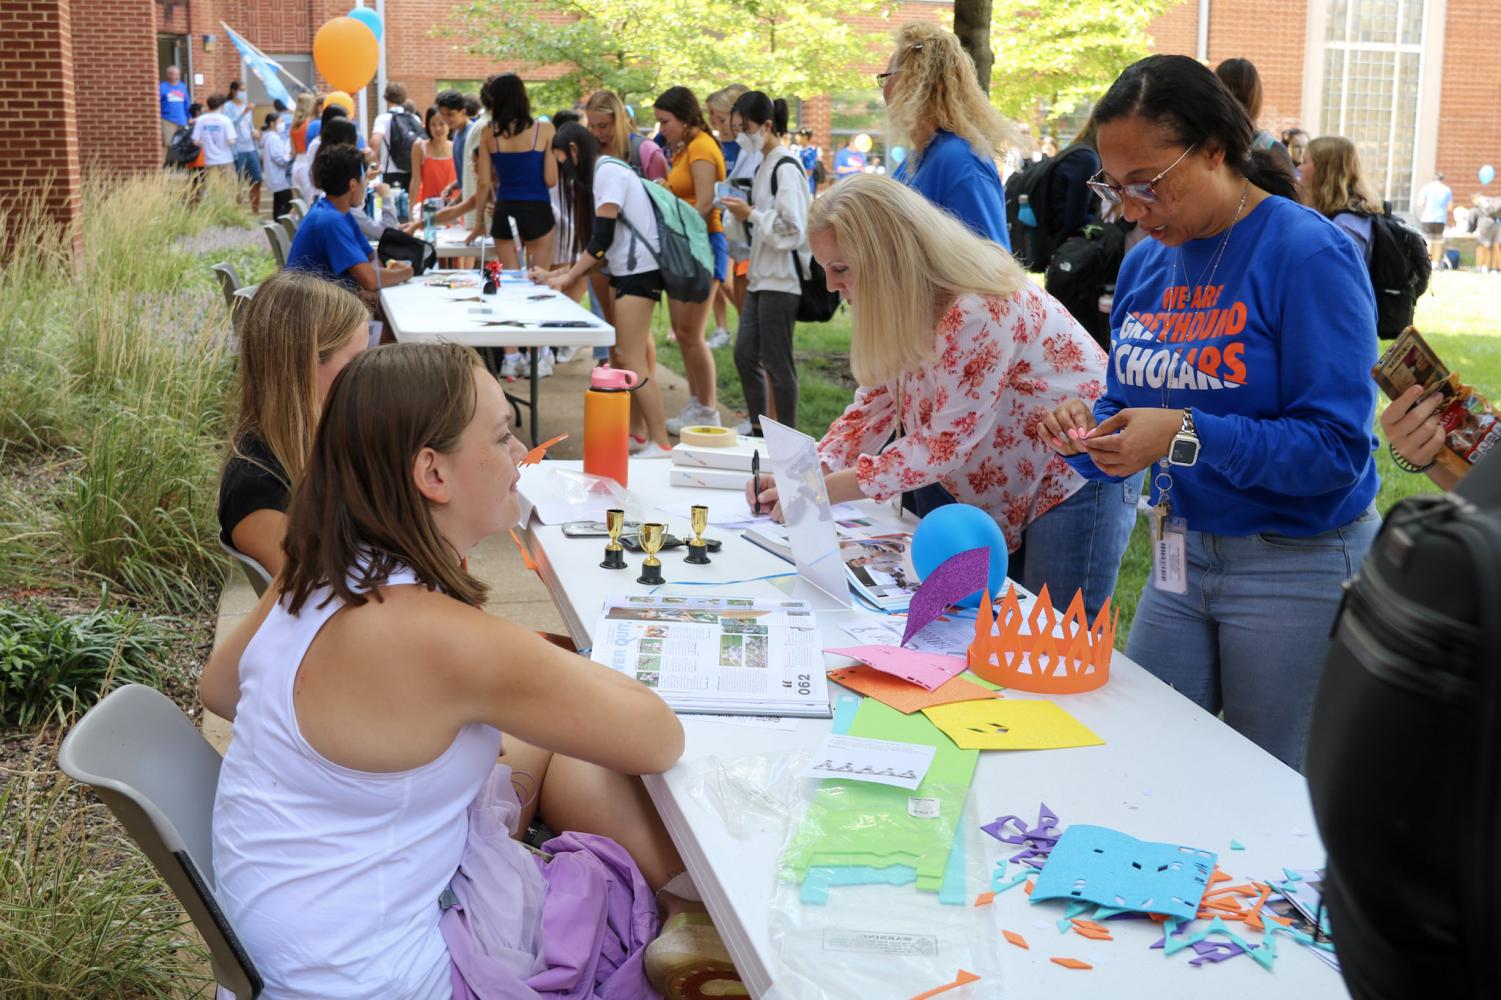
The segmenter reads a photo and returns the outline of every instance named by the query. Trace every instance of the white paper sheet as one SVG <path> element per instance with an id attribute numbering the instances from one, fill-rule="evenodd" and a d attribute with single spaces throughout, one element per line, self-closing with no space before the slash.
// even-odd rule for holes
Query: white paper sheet
<path id="1" fill-rule="evenodd" d="M 823 779 L 831 778 L 872 782 L 913 790 L 918 787 L 931 764 L 936 751 L 935 746 L 830 734 L 814 755 L 810 766 L 803 772 L 804 776 Z"/>
<path id="2" fill-rule="evenodd" d="M 761 426 L 766 439 L 780 503 L 799 576 L 846 608 L 849 603 L 849 588 L 836 534 L 836 527 L 814 438 L 763 416 Z"/>

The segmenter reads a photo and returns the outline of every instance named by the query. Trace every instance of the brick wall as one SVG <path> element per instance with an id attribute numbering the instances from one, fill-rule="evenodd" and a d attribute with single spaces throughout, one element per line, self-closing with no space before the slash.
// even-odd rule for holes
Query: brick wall
<path id="1" fill-rule="evenodd" d="M 1480 166 L 1488 163 L 1501 169 L 1501 100 L 1496 83 L 1501 79 L 1501 52 L 1486 31 L 1475 30 L 1477 25 L 1487 23 L 1492 11 L 1479 0 L 1449 0 L 1446 19 L 1445 43 L 1436 166 L 1454 192 L 1454 206 L 1468 206 L 1476 192 L 1491 198 L 1501 197 L 1501 182 L 1495 181 L 1481 189 L 1477 174 Z M 1430 179 L 1418 177 L 1414 180 L 1419 187 Z"/>
<path id="2" fill-rule="evenodd" d="M 18 208 L 22 201 L 39 197 L 51 218 L 73 231 L 75 251 L 81 249 L 79 152 L 75 118 L 71 14 L 68 0 L 8 0 L 0 5 L 0 90 L 9 95 L 6 114 L 0 117 L 0 214 Z"/>
<path id="3" fill-rule="evenodd" d="M 163 161 L 157 83 L 154 0 L 111 0 L 106 18 L 79 4 L 79 16 L 73 19 L 72 49 L 74 69 L 78 142 L 84 167 L 126 172 L 158 170 Z"/>

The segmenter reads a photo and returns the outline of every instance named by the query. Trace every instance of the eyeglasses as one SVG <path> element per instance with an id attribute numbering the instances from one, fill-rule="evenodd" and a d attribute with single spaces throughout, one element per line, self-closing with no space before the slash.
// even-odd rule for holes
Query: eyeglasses
<path id="1" fill-rule="evenodd" d="M 1156 186 L 1164 178 L 1185 158 L 1196 149 L 1196 144 L 1189 147 L 1170 165 L 1150 180 L 1145 182 L 1138 182 L 1121 185 L 1099 179 L 1104 175 L 1103 169 L 1099 171 L 1087 182 L 1088 187 L 1110 205 L 1120 205 L 1124 198 L 1128 197 L 1135 201 L 1148 204 L 1157 204 Z"/>
<path id="2" fill-rule="evenodd" d="M 879 86 L 883 86 L 887 80 L 899 74 L 901 70 L 894 70 L 875 74 L 875 80 Z"/>

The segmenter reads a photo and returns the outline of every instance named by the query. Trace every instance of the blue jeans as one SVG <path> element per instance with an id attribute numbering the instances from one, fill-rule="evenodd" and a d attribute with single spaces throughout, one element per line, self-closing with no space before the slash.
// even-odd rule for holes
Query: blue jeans
<path id="1" fill-rule="evenodd" d="M 1342 586 L 1364 559 L 1382 523 L 1373 507 L 1346 525 L 1312 537 L 1298 538 L 1268 533 L 1237 537 L 1187 531 L 1187 593 L 1180 595 L 1161 592 L 1148 581 L 1143 590 L 1126 647 L 1126 655 L 1209 712 L 1222 713 L 1226 723 L 1289 766 L 1301 770 L 1314 698 L 1329 645 L 1329 632 L 1342 597 Z"/>
<path id="2" fill-rule="evenodd" d="M 253 184 L 259 184 L 263 181 L 260 159 L 258 154 L 251 152 L 235 152 L 234 157 L 234 164 L 236 172 L 240 178 L 247 180 Z"/>
<path id="3" fill-rule="evenodd" d="M 724 232 L 708 234 L 714 261 L 714 279 L 721 282 L 728 280 L 730 272 L 730 266 L 727 237 Z"/>
<path id="4" fill-rule="evenodd" d="M 1008 575 L 1036 594 L 1046 582 L 1054 606 L 1061 611 L 1066 610 L 1076 591 L 1083 590 L 1085 608 L 1091 622 L 1104 602 L 1114 591 L 1120 563 L 1136 520 L 1136 505 L 1145 473 L 1139 473 L 1119 483 L 1089 480 L 1074 494 L 1032 522 L 1024 531 L 1021 546 L 1010 555 Z"/>

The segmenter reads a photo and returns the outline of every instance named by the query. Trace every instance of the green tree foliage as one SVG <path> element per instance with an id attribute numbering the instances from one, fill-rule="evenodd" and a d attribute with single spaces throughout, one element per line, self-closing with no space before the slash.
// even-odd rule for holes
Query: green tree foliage
<path id="1" fill-rule="evenodd" d="M 869 31 L 851 27 L 843 18 L 858 15 L 885 16 L 884 0 L 708 0 L 688 8 L 668 0 L 474 0 L 455 9 L 456 24 L 440 31 L 462 39 L 466 49 L 517 69 L 525 77 L 556 77 L 545 84 L 529 85 L 541 108 L 565 104 L 598 88 L 615 90 L 629 103 L 643 104 L 673 84 L 691 86 L 701 97 L 734 81 L 762 89 L 776 97 L 808 96 L 848 89 L 858 84 L 860 66 L 875 61 Z"/>
<path id="2" fill-rule="evenodd" d="M 1182 0 L 995 0 L 991 32 L 995 56 L 990 95 L 998 110 L 1040 132 L 1047 123 L 1072 112 L 1085 103 L 1098 97 L 1127 65 L 1147 55 L 1150 42 L 1148 27 L 1156 17 Z"/>

